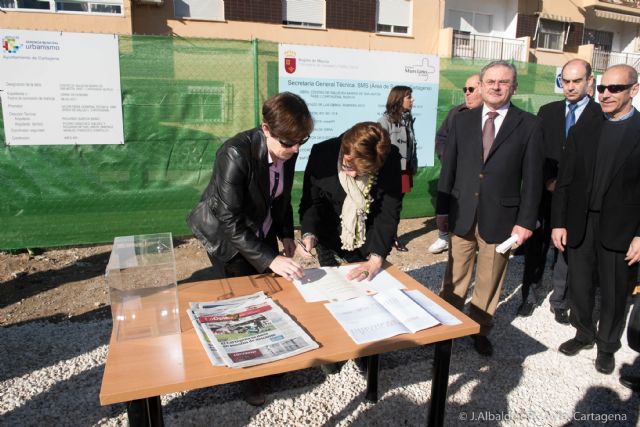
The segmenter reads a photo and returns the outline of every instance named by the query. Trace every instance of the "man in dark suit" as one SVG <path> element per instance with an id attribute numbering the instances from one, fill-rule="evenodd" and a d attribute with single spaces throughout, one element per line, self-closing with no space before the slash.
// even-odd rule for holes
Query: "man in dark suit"
<path id="1" fill-rule="evenodd" d="M 565 100 L 553 102 L 542 106 L 538 113 L 542 123 L 545 159 L 543 178 L 544 187 L 538 215 L 539 226 L 525 245 L 525 263 L 522 292 L 522 303 L 518 310 L 518 316 L 529 316 L 533 311 L 535 303 L 527 301 L 531 287 L 535 291 L 540 284 L 544 271 L 551 233 L 550 219 L 551 199 L 557 178 L 558 164 L 565 146 L 569 130 L 576 123 L 588 122 L 602 115 L 601 107 L 586 93 L 593 83 L 592 69 L 589 63 L 581 59 L 575 59 L 566 63 L 562 69 L 562 81 Z M 558 253 L 552 275 L 553 291 L 550 297 L 550 305 L 556 321 L 562 324 L 569 324 L 568 305 L 566 298 L 566 282 L 567 272 L 566 253 Z"/>
<path id="2" fill-rule="evenodd" d="M 496 252 L 496 246 L 513 235 L 517 236 L 517 244 L 521 245 L 530 237 L 535 227 L 542 186 L 542 169 L 543 159 L 542 132 L 538 118 L 512 105 L 510 100 L 517 87 L 517 72 L 513 65 L 504 61 L 494 61 L 481 70 L 481 88 L 483 107 L 461 112 L 456 115 L 447 141 L 438 188 L 437 213 L 439 221 L 447 215 L 452 235 L 449 257 L 441 294 L 445 299 L 461 309 L 464 304 L 466 293 L 471 283 L 474 261 L 478 249 L 476 281 L 470 308 L 470 316 L 481 325 L 480 334 L 473 336 L 475 351 L 488 356 L 492 354 L 492 345 L 487 336 L 491 330 L 508 259 L 508 253 L 502 254 Z"/>
<path id="3" fill-rule="evenodd" d="M 595 366 L 600 373 L 611 374 L 615 366 L 614 354 L 621 346 L 620 340 L 624 327 L 627 300 L 631 294 L 637 274 L 637 263 L 640 259 L 640 115 L 632 105 L 632 97 L 638 93 L 637 72 L 629 65 L 615 65 L 606 70 L 597 89 L 604 116 L 573 127 L 559 167 L 559 175 L 552 203 L 552 237 L 554 245 L 562 252 L 568 246 L 570 320 L 576 331 L 575 337 L 562 344 L 559 349 L 562 353 L 571 356 L 586 348 L 591 348 L 596 343 L 598 349 Z M 597 271 L 600 294 L 600 313 L 597 329 L 593 318 L 596 285 L 592 279 Z"/>
<path id="4" fill-rule="evenodd" d="M 443 121 L 436 134 L 435 143 L 435 149 L 438 159 L 442 161 L 446 140 L 454 118 L 459 112 L 474 108 L 481 106 L 483 102 L 479 87 L 480 83 L 480 74 L 473 74 L 468 77 L 462 90 L 464 94 L 464 103 L 451 108 Z M 428 247 L 428 251 L 435 254 L 442 252 L 449 249 L 449 230 L 444 228 L 438 230 L 438 238 Z M 444 224 L 441 220 L 439 224 Z"/>

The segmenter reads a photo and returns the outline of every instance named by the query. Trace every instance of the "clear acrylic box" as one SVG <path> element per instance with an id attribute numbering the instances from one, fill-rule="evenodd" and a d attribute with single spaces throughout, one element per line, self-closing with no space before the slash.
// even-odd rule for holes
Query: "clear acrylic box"
<path id="1" fill-rule="evenodd" d="M 171 233 L 115 237 L 105 276 L 110 295 L 115 337 L 118 341 L 180 333 L 180 327 L 175 260 Z"/>

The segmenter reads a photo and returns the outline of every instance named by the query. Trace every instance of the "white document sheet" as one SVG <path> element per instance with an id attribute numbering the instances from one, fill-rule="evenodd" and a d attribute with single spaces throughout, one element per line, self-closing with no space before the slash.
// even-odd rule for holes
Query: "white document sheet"
<path id="1" fill-rule="evenodd" d="M 366 295 L 376 293 L 389 289 L 406 289 L 402 283 L 387 272 L 383 270 L 371 281 L 363 280 L 359 282 L 346 280 L 346 275 L 357 265 L 348 265 L 350 266 L 311 268 L 305 270 L 305 276 L 299 280 L 294 280 L 294 284 L 305 300 L 307 302 L 330 301 L 341 301 Z"/>
<path id="2" fill-rule="evenodd" d="M 351 338 L 358 344 L 376 341 L 405 333 L 412 333 L 440 324 L 437 320 L 416 303 L 402 291 L 395 289 L 391 289 L 372 296 L 361 297 L 348 300 L 328 303 L 324 305 L 336 319 Z"/>
<path id="3" fill-rule="evenodd" d="M 397 289 L 390 289 L 376 294 L 373 298 L 377 301 L 409 330 L 413 333 L 431 327 L 441 323 L 410 298 L 402 291 Z"/>
<path id="4" fill-rule="evenodd" d="M 456 325 L 462 323 L 461 321 L 451 314 L 445 309 L 422 293 L 417 290 L 409 290 L 404 292 L 414 301 L 441 323 L 445 325 Z"/>
<path id="5" fill-rule="evenodd" d="M 325 304 L 325 306 L 342 326 L 355 343 L 360 344 L 375 341 L 410 332 L 407 328 L 373 298 L 369 296 L 365 296 L 349 300 L 329 303 Z"/>
<path id="6" fill-rule="evenodd" d="M 369 292 L 376 293 L 389 289 L 404 289 L 407 287 L 385 270 L 381 270 L 371 281 L 366 280 L 366 279 L 359 282 L 353 282 L 358 286 L 363 288 Z M 338 266 L 338 270 L 342 271 L 345 276 L 351 270 L 357 266 L 355 265 Z"/>
<path id="7" fill-rule="evenodd" d="M 305 276 L 298 280 L 294 280 L 294 284 L 305 300 L 306 302 L 329 301 L 341 301 L 367 295 L 367 290 L 360 287 L 355 286 L 356 282 L 347 281 L 344 272 L 334 267 L 324 267 L 322 268 L 313 268 L 305 270 Z"/>

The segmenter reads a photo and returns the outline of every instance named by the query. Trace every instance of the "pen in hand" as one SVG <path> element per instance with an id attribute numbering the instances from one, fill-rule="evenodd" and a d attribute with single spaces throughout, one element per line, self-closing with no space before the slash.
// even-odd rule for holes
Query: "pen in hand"
<path id="1" fill-rule="evenodd" d="M 307 249 L 303 242 L 299 239 L 295 239 L 295 241 L 306 254 L 310 255 L 313 259 L 317 261 L 317 257 L 309 251 Z"/>

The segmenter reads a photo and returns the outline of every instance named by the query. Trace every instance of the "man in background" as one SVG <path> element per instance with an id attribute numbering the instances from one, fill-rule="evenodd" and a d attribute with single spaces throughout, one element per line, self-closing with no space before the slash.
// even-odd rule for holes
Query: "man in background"
<path id="1" fill-rule="evenodd" d="M 559 351 L 570 357 L 597 344 L 596 371 L 611 375 L 615 366 L 614 353 L 620 348 L 627 303 L 633 289 L 640 259 L 640 115 L 632 104 L 632 99 L 639 91 L 637 70 L 627 65 L 621 64 L 607 68 L 597 89 L 601 107 L 605 114 L 599 118 L 575 126 L 570 133 L 559 168 L 559 173 L 553 197 L 551 217 L 553 244 L 561 251 L 568 249 L 570 322 L 576 330 L 576 336 L 560 345 Z M 600 291 L 600 310 L 597 325 L 593 316 L 597 286 Z M 597 272 L 597 284 L 593 275 Z"/>
<path id="2" fill-rule="evenodd" d="M 453 117 L 458 113 L 462 111 L 478 107 L 482 105 L 482 99 L 479 88 L 480 78 L 480 74 L 473 74 L 468 77 L 462 90 L 464 94 L 464 102 L 450 109 L 437 132 L 435 143 L 436 153 L 441 162 L 444 154 L 445 144 L 453 121 Z M 440 253 L 449 249 L 449 234 L 448 229 L 442 229 L 438 228 L 438 239 L 428 247 L 428 251 L 434 254 Z"/>
<path id="3" fill-rule="evenodd" d="M 518 316 L 531 316 L 538 298 L 529 299 L 531 288 L 535 296 L 536 290 L 540 287 L 545 267 L 547 254 L 550 243 L 551 229 L 550 222 L 551 200 L 558 174 L 558 164 L 563 153 L 569 131 L 574 124 L 591 121 L 603 115 L 600 106 L 587 94 L 594 81 L 590 64 L 582 59 L 575 59 L 566 63 L 562 69 L 561 77 L 565 100 L 548 103 L 540 108 L 538 114 L 542 123 L 545 160 L 543 174 L 543 192 L 537 219 L 540 224 L 524 247 L 525 262 L 522 291 L 522 303 L 518 310 Z M 567 293 L 567 269 L 566 252 L 556 252 L 557 254 L 552 277 L 553 289 L 550 299 L 550 305 L 556 321 L 562 324 L 569 324 Z"/>

